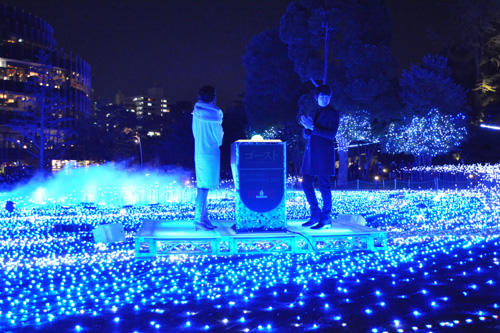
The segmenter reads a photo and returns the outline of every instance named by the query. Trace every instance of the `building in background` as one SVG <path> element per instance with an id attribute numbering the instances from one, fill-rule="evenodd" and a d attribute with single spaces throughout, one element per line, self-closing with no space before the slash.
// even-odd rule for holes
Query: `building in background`
<path id="1" fill-rule="evenodd" d="M 50 54 L 50 64 L 54 71 L 53 75 L 61 79 L 62 83 L 53 88 L 59 90 L 64 102 L 61 110 L 62 116 L 69 117 L 75 121 L 79 118 L 90 115 L 91 103 L 90 99 L 91 83 L 91 72 L 90 65 L 79 57 L 58 48 L 52 27 L 40 18 L 17 8 L 5 5 L 0 5 L 0 141 L 1 149 L 0 162 L 3 167 L 12 163 L 17 164 L 21 158 L 20 148 L 5 139 L 15 138 L 17 134 L 11 131 L 7 125 L 12 118 L 16 116 L 17 111 L 23 111 L 25 99 L 30 96 L 26 93 L 26 83 L 30 76 L 35 73 L 33 69 L 44 65 L 37 62 L 37 55 L 41 49 Z M 72 126 L 71 122 L 66 126 Z"/>
<path id="2" fill-rule="evenodd" d="M 116 95 L 116 103 L 118 106 L 122 106 L 125 111 L 134 115 L 137 120 L 137 124 L 135 130 L 138 132 L 144 132 L 149 136 L 161 136 L 164 129 L 164 125 L 169 119 L 166 118 L 170 115 L 170 110 L 167 99 L 164 95 L 164 90 L 161 88 L 156 87 L 152 88 L 149 88 L 146 95 L 138 95 L 131 97 L 126 97 L 120 90 Z"/>
<path id="3" fill-rule="evenodd" d="M 164 96 L 164 92 L 162 88 L 153 87 L 155 88 L 149 88 L 146 95 L 141 95 L 130 97 L 125 97 L 123 93 L 120 90 L 116 95 L 116 103 L 119 105 L 123 105 L 125 109 L 129 112 L 135 113 L 137 119 L 158 117 L 162 117 L 169 113 L 170 111 L 167 100 Z"/>

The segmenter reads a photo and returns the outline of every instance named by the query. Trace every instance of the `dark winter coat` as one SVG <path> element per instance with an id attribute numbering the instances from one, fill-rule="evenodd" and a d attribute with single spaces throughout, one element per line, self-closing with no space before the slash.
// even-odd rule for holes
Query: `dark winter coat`
<path id="1" fill-rule="evenodd" d="M 340 116 L 338 111 L 330 106 L 326 107 L 318 107 L 311 115 L 313 121 L 314 127 L 313 131 L 304 129 L 303 135 L 307 140 L 301 171 L 302 174 L 317 175 L 335 175 L 334 141 L 339 125 Z"/>

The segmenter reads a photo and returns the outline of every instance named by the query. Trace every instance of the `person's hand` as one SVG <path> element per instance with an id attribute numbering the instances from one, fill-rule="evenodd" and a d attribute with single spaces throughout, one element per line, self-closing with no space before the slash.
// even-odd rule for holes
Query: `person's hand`
<path id="1" fill-rule="evenodd" d="M 313 130 L 314 127 L 312 118 L 308 116 L 301 116 L 300 122 L 303 127 L 307 129 Z"/>

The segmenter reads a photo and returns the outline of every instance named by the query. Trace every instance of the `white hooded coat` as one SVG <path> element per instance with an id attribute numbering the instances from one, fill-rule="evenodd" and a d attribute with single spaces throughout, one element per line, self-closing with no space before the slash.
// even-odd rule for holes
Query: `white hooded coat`
<path id="1" fill-rule="evenodd" d="M 198 101 L 194 107 L 193 113 L 192 130 L 195 142 L 195 163 L 197 186 L 199 188 L 215 189 L 219 186 L 220 166 L 220 147 L 222 144 L 223 134 L 222 123 L 223 113 L 215 104 Z"/>

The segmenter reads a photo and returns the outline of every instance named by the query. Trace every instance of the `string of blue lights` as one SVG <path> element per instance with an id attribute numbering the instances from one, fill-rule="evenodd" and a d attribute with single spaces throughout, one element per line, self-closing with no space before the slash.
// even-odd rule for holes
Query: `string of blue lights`
<path id="1" fill-rule="evenodd" d="M 165 204 L 116 207 L 101 204 L 36 204 L 28 197 L 11 198 L 17 205 L 13 212 L 3 211 L 0 215 L 0 327 L 9 331 L 145 332 L 186 331 L 284 332 L 337 330 L 372 332 L 435 332 L 451 329 L 466 331 L 482 331 L 499 325 L 499 293 L 497 289 L 500 259 L 498 254 L 500 205 L 498 183 L 490 180 L 499 178 L 498 166 L 474 166 L 475 170 L 481 170 L 485 183 L 467 190 L 425 191 L 333 191 L 333 205 L 338 213 L 363 215 L 370 226 L 388 232 L 389 250 L 385 252 L 368 252 L 211 256 L 174 255 L 149 261 L 135 261 L 133 238 L 143 219 L 185 220 L 193 218 L 193 203 L 177 199 Z M 234 219 L 234 189 L 227 184 L 210 198 L 209 210 L 212 220 Z M 89 232 L 100 223 L 122 223 L 127 235 L 125 243 L 95 244 Z M 304 219 L 308 213 L 302 191 L 288 191 L 287 196 L 287 219 Z"/>

